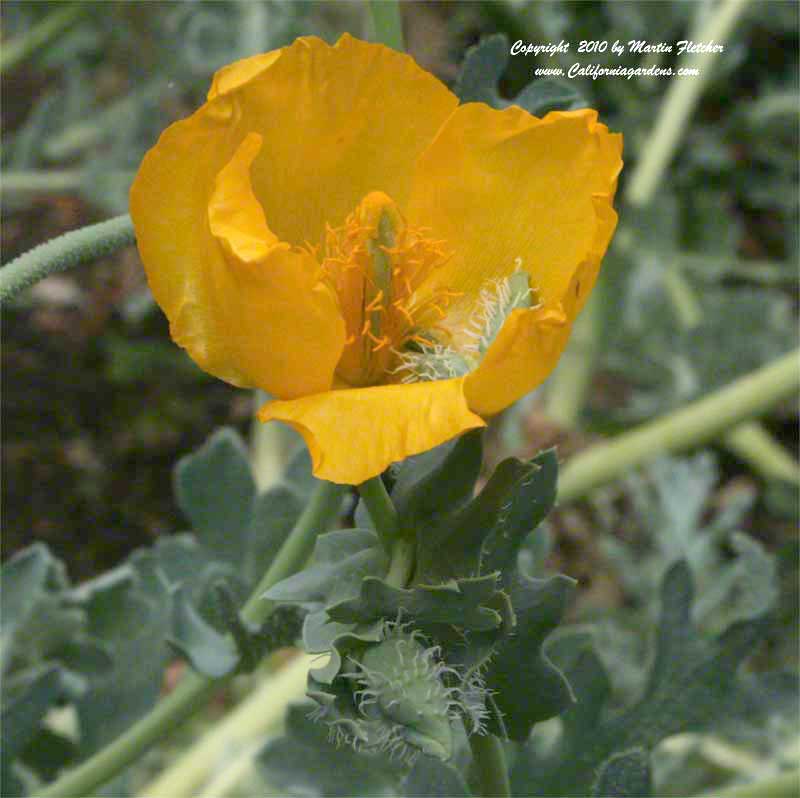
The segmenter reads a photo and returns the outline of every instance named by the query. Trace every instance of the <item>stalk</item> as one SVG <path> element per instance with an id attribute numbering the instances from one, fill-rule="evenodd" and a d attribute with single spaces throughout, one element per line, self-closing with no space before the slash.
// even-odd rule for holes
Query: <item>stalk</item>
<path id="1" fill-rule="evenodd" d="M 370 8 L 376 40 L 403 53 L 405 49 L 399 1 L 395 0 L 370 0 Z"/>
<path id="2" fill-rule="evenodd" d="M 314 657 L 304 654 L 300 654 L 275 675 L 264 679 L 256 688 L 253 693 L 246 698 L 188 751 L 173 762 L 171 766 L 138 793 L 145 798 L 191 798 L 209 775 L 231 761 L 237 751 L 247 745 L 270 728 L 282 722 L 289 702 L 302 698 L 305 691 L 307 674 Z"/>
<path id="3" fill-rule="evenodd" d="M 726 431 L 767 411 L 776 403 L 797 393 L 800 388 L 799 350 L 795 350 L 764 367 L 735 381 L 721 390 L 658 419 L 647 423 L 606 443 L 595 446 L 572 458 L 565 466 L 559 479 L 558 497 L 563 503 L 584 496 L 590 491 L 620 476 L 632 467 L 665 453 L 679 451 L 702 444 Z"/>
<path id="4" fill-rule="evenodd" d="M 87 3 L 81 2 L 76 2 L 57 9 L 26 31 L 5 44 L 0 55 L 0 71 L 5 72 L 11 69 L 30 56 L 37 50 L 43 47 L 77 21 L 85 9 Z"/>
<path id="5" fill-rule="evenodd" d="M 42 244 L 21 255 L 0 269 L 0 304 L 37 282 L 52 274 L 63 271 L 83 263 L 106 256 L 135 243 L 135 236 L 130 216 L 125 214 L 100 223 L 69 232 Z"/>
<path id="6" fill-rule="evenodd" d="M 485 735 L 473 734 L 468 737 L 473 756 L 472 769 L 480 786 L 480 793 L 483 798 L 494 796 L 504 798 L 511 795 L 504 749 L 500 740 L 495 735 Z"/>
<path id="7" fill-rule="evenodd" d="M 653 129 L 641 149 L 641 157 L 634 169 L 627 187 L 625 199 L 632 207 L 644 207 L 651 201 L 688 125 L 689 118 L 694 111 L 718 53 L 702 53 L 681 58 L 680 66 L 700 69 L 700 76 L 673 78 L 662 103 Z M 576 423 L 589 386 L 599 341 L 603 334 L 602 314 L 593 311 L 587 306 L 576 323 L 576 329 L 583 340 L 592 341 L 593 345 L 576 357 L 566 351 L 564 367 L 555 372 L 549 386 L 547 408 L 559 423 L 572 427 Z M 723 0 L 717 7 L 706 25 L 690 37 L 696 41 L 725 41 L 744 10 L 747 0 Z M 595 292 L 602 288 L 602 279 Z M 588 311 L 590 318 L 584 319 Z"/>
<path id="8" fill-rule="evenodd" d="M 214 692 L 228 681 L 230 675 L 215 681 L 191 671 L 182 680 L 174 691 L 156 705 L 152 710 L 106 747 L 38 793 L 39 798 L 80 798 L 92 792 L 115 776 L 179 724 L 202 708 Z M 273 562 L 241 612 L 243 620 L 260 625 L 269 615 L 275 605 L 262 599 L 263 592 L 301 567 L 307 559 L 317 534 L 330 527 L 337 517 L 345 487 L 327 482 L 320 482 L 314 495 Z"/>

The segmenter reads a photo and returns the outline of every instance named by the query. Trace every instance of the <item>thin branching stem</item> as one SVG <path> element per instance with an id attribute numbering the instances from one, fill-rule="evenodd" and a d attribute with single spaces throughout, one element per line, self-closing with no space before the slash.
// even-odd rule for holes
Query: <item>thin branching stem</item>
<path id="1" fill-rule="evenodd" d="M 66 4 L 50 13 L 27 31 L 17 36 L 10 41 L 5 43 L 0 54 L 0 71 L 7 72 L 26 59 L 64 32 L 76 22 L 89 4 L 85 2 L 76 2 Z"/>
<path id="2" fill-rule="evenodd" d="M 47 276 L 108 255 L 135 243 L 135 236 L 131 217 L 125 214 L 100 223 L 84 227 L 67 233 L 40 245 L 18 257 L 0 269 L 0 304 Z"/>
<path id="3" fill-rule="evenodd" d="M 376 40 L 392 48 L 402 52 L 405 47 L 400 8 L 398 0 L 370 0 L 370 7 Z"/>
<path id="4" fill-rule="evenodd" d="M 571 459 L 564 468 L 559 479 L 558 494 L 561 502 L 584 496 L 591 490 L 619 477 L 632 467 L 646 462 L 659 455 L 683 450 L 701 445 L 743 422 L 754 418 L 765 412 L 781 400 L 789 398 L 800 390 L 800 349 L 779 358 L 772 363 L 739 379 L 706 397 L 632 430 L 608 442 L 593 447 Z"/>
<path id="5" fill-rule="evenodd" d="M 227 676 L 215 681 L 191 671 L 181 681 L 174 691 L 156 705 L 152 710 L 106 747 L 38 793 L 39 798 L 79 798 L 93 792 L 120 772 L 179 724 L 202 708 L 213 693 L 227 681 Z M 266 620 L 273 608 L 273 603 L 261 599 L 267 589 L 303 566 L 319 533 L 329 528 L 338 516 L 345 487 L 326 482 L 320 482 L 306 509 L 301 515 L 277 556 L 242 610 L 242 616 L 245 621 L 257 624 Z"/>

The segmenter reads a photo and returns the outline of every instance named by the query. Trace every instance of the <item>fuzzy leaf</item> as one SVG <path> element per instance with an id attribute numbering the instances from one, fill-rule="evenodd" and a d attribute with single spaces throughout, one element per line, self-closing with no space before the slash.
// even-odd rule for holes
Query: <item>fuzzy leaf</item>
<path id="1" fill-rule="evenodd" d="M 572 695 L 566 679 L 541 650 L 544 640 L 559 624 L 574 585 L 573 580 L 560 575 L 545 580 L 531 579 L 519 574 L 512 587 L 511 600 L 516 616 L 516 627 L 496 646 L 496 652 L 489 662 L 485 674 L 486 687 L 494 693 L 494 702 L 500 713 L 501 721 L 493 712 L 490 724 L 491 733 L 502 734 L 504 730 L 512 740 L 525 741 L 533 725 L 563 712 L 572 702 Z"/>
<path id="2" fill-rule="evenodd" d="M 315 609 L 358 596 L 363 578 L 386 574 L 388 567 L 388 559 L 375 533 L 370 530 L 350 529 L 320 535 L 316 542 L 312 565 L 275 585 L 264 596 L 273 601 L 297 602 Z"/>
<path id="3" fill-rule="evenodd" d="M 470 579 L 454 580 L 438 585 L 422 585 L 409 589 L 395 588 L 374 577 L 364 578 L 359 597 L 328 607 L 328 614 L 333 620 L 345 623 L 368 623 L 384 618 L 394 619 L 399 616 L 405 619 L 413 619 L 415 625 L 423 629 L 427 624 L 450 623 L 470 631 L 484 631 L 497 628 L 503 620 L 498 612 L 486 606 L 497 591 L 497 574 L 491 574 L 485 577 Z"/>
<path id="4" fill-rule="evenodd" d="M 602 765 L 592 791 L 592 796 L 599 798 L 610 796 L 617 798 L 648 798 L 652 793 L 652 779 L 648 752 L 641 748 L 635 748 L 630 750 L 614 754 Z"/>
<path id="5" fill-rule="evenodd" d="M 122 566 L 97 579 L 83 585 L 75 593 L 75 597 L 86 610 L 88 621 L 87 631 L 106 648 L 113 661 L 112 668 L 94 681 L 76 703 L 81 727 L 81 755 L 91 754 L 126 729 L 155 703 L 159 693 L 168 652 L 165 640 L 169 627 L 169 605 L 160 601 L 160 596 L 146 596 L 135 570 L 128 566 Z"/>
<path id="6" fill-rule="evenodd" d="M 406 460 L 399 466 L 397 478 L 391 495 L 397 509 L 402 529 L 413 529 L 425 526 L 425 534 L 430 521 L 442 514 L 442 507 L 450 514 L 471 498 L 482 464 L 482 430 L 476 430 L 467 433 L 448 443 Z"/>
<path id="7" fill-rule="evenodd" d="M 550 78 L 533 81 L 514 98 L 509 101 L 500 96 L 497 88 L 510 59 L 509 39 L 503 34 L 496 34 L 482 38 L 479 43 L 467 50 L 454 91 L 462 102 L 482 102 L 499 109 L 515 104 L 536 116 L 542 116 L 552 110 L 573 110 L 586 107 L 587 102 L 574 85 L 565 80 Z"/>
<path id="8" fill-rule="evenodd" d="M 174 473 L 176 498 L 181 509 L 190 521 L 201 542 L 218 557 L 237 565 L 241 562 L 246 552 L 246 540 L 256 488 L 252 475 L 245 445 L 236 431 L 230 428 L 222 428 L 214 433 L 202 447 L 178 461 Z"/>
<path id="9" fill-rule="evenodd" d="M 258 495 L 254 501 L 247 525 L 244 556 L 240 564 L 242 578 L 248 586 L 256 584 L 273 560 L 287 538 L 304 507 L 304 500 L 293 486 L 278 484 Z"/>
<path id="10" fill-rule="evenodd" d="M 172 629 L 168 642 L 175 647 L 182 656 L 189 661 L 193 668 L 200 673 L 213 679 L 219 678 L 234 671 L 239 662 L 240 654 L 231 638 L 221 634 L 203 619 L 189 601 L 184 587 L 180 586 L 172 593 Z"/>
<path id="11" fill-rule="evenodd" d="M 554 450 L 548 450 L 527 464 L 513 458 L 506 460 L 499 465 L 479 495 L 459 511 L 444 518 L 431 528 L 427 528 L 418 543 L 417 581 L 436 582 L 498 571 L 504 574 L 504 584 L 510 580 L 519 548 L 527 535 L 541 522 L 554 504 L 557 473 L 557 462 Z"/>
<path id="12" fill-rule="evenodd" d="M 402 795 L 408 798 L 424 798 L 436 796 L 472 796 L 462 776 L 454 767 L 432 756 L 420 755 L 415 761 L 410 771 L 403 781 L 401 787 Z"/>
<path id="13" fill-rule="evenodd" d="M 670 568 L 663 580 L 661 594 L 662 607 L 655 654 L 644 694 L 634 705 L 623 711 L 609 714 L 611 693 L 608 677 L 596 654 L 586 647 L 586 635 L 572 634 L 561 638 L 548 650 L 563 666 L 578 702 L 564 713 L 562 738 L 546 756 L 536 755 L 531 748 L 515 764 L 513 776 L 516 791 L 527 794 L 582 796 L 589 794 L 601 767 L 613 756 L 635 749 L 650 752 L 661 740 L 673 734 L 703 731 L 737 714 L 751 697 L 752 684 L 738 675 L 739 666 L 764 635 L 767 623 L 764 616 L 735 623 L 717 638 L 702 637 L 690 623 L 693 593 L 689 566 L 681 560 Z"/>
<path id="14" fill-rule="evenodd" d="M 2 747 L 3 771 L 24 748 L 35 734 L 42 719 L 48 710 L 60 697 L 63 691 L 62 672 L 57 665 L 45 665 L 24 673 L 15 679 L 13 698 L 4 704 L 2 711 Z"/>
<path id="15" fill-rule="evenodd" d="M 37 543 L 23 550 L 11 558 L 3 565 L 0 580 L 2 586 L 3 610 L 0 620 L 0 673 L 6 673 L 15 654 L 27 661 L 35 661 L 47 655 L 49 651 L 65 643 L 82 625 L 81 612 L 64 606 L 61 593 L 68 585 L 64 565 L 52 555 L 45 545 Z"/>

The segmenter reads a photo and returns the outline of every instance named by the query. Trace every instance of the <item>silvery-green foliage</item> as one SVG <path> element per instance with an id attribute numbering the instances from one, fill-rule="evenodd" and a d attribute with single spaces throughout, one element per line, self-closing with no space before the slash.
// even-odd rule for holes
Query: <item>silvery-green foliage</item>
<path id="1" fill-rule="evenodd" d="M 311 483 L 308 455 L 296 459 L 290 467 L 293 483 L 278 483 L 265 491 L 257 491 L 242 438 L 231 429 L 221 429 L 199 450 L 180 461 L 175 470 L 176 500 L 196 531 L 161 538 L 151 547 L 135 551 L 125 563 L 77 587 L 70 585 L 63 565 L 40 543 L 21 552 L 2 566 L 2 598 L 3 725 L 2 794 L 14 798 L 40 779 L 53 779 L 55 769 L 79 762 L 107 744 L 151 708 L 161 692 L 166 664 L 178 653 L 204 674 L 214 677 L 254 667 L 269 650 L 293 643 L 300 633 L 300 618 L 292 609 L 279 609 L 261 629 L 244 626 L 237 611 L 274 557 L 305 504 Z M 51 726 L 48 713 L 64 703 L 75 718 L 76 732 L 71 736 Z M 129 791 L 126 775 L 105 786 L 102 794 L 121 795 Z"/>

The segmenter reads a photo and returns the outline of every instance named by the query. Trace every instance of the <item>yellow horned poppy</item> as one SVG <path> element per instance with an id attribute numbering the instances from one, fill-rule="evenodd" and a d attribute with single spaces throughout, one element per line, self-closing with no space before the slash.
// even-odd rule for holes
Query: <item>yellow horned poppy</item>
<path id="1" fill-rule="evenodd" d="M 591 290 L 617 221 L 612 202 L 621 165 L 621 139 L 597 121 L 596 111 L 553 112 L 540 119 L 515 106 L 499 112 L 479 103 L 461 104 L 446 87 L 406 55 L 344 35 L 333 48 L 315 37 L 301 38 L 286 48 L 237 62 L 217 72 L 206 102 L 194 115 L 169 127 L 142 163 L 131 192 L 131 210 L 140 252 L 154 296 L 169 318 L 172 336 L 203 369 L 237 386 L 259 387 L 275 397 L 259 411 L 261 421 L 283 420 L 305 436 L 317 476 L 338 483 L 360 483 L 401 459 L 428 449 L 476 427 L 542 382 L 555 366 L 575 318 Z"/>

